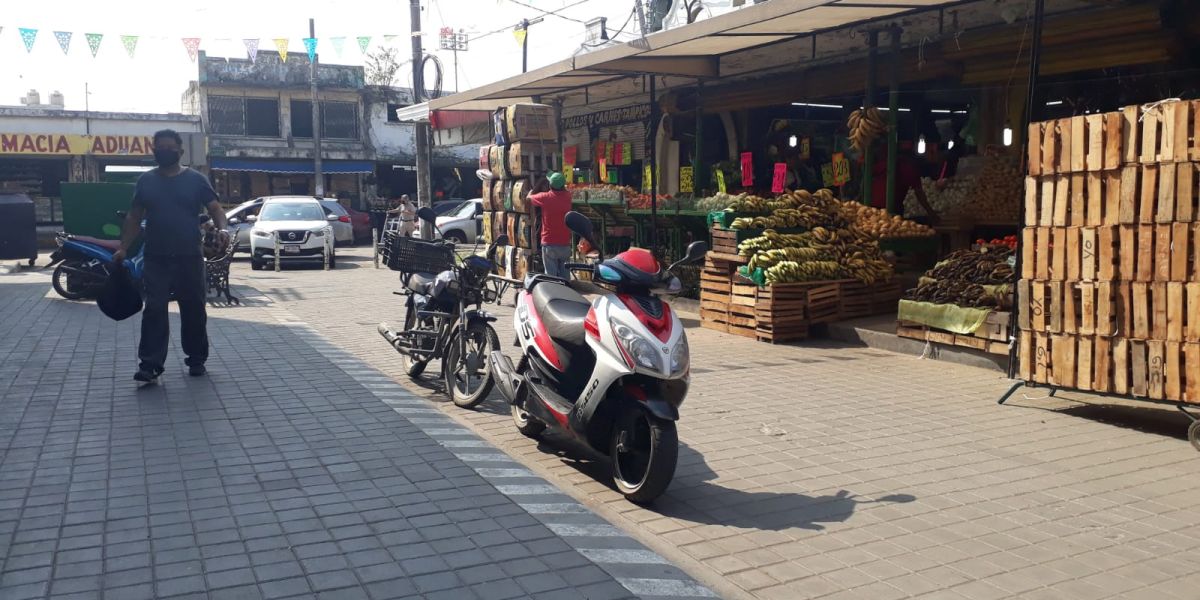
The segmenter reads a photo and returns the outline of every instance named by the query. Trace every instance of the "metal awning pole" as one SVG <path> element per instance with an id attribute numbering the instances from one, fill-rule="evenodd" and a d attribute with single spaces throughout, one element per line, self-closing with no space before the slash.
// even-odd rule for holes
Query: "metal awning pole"
<path id="1" fill-rule="evenodd" d="M 703 80 L 697 80 L 696 103 L 696 117 L 692 166 L 693 170 L 693 195 L 698 194 L 699 190 L 707 188 L 708 182 L 707 171 L 703 166 L 702 160 L 703 138 Z"/>
<path id="2" fill-rule="evenodd" d="M 867 76 L 866 87 L 866 92 L 863 104 L 864 111 L 874 105 L 874 99 L 876 88 L 875 70 L 878 40 L 878 31 L 874 30 L 868 32 Z M 870 144 L 863 151 L 863 169 L 862 184 L 859 196 L 860 203 L 871 205 L 872 201 L 873 171 L 873 150 Z"/>
<path id="3" fill-rule="evenodd" d="M 657 207 L 658 184 L 657 171 L 657 144 L 658 114 L 656 98 L 656 79 L 654 75 L 650 75 L 649 82 L 650 117 L 650 127 L 648 128 L 649 144 L 650 183 L 651 201 L 651 252 L 657 252 L 658 246 Z"/>
<path id="4" fill-rule="evenodd" d="M 902 199 L 896 198 L 896 180 L 899 114 L 899 84 L 901 28 L 894 25 L 891 29 L 889 88 L 889 119 L 887 169 L 886 192 L 886 207 L 889 214 L 903 214 Z"/>

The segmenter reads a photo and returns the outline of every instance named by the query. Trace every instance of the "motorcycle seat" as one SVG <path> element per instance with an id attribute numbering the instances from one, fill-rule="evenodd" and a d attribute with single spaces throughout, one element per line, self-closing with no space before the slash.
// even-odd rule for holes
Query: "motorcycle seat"
<path id="1" fill-rule="evenodd" d="M 407 289 L 415 293 L 426 296 L 431 296 L 433 291 L 433 287 L 437 277 L 434 273 L 409 273 L 404 276 L 405 279 L 404 283 Z"/>
<path id="2" fill-rule="evenodd" d="M 546 282 L 540 285 L 535 286 L 532 293 L 533 304 L 547 331 L 551 338 L 564 343 L 579 346 L 584 344 L 585 340 L 584 320 L 591 306 L 585 298 L 565 285 Z"/>
<path id="3" fill-rule="evenodd" d="M 82 243 L 94 245 L 108 250 L 114 252 L 120 249 L 121 243 L 119 240 L 107 240 L 89 236 L 77 235 L 71 235 L 67 238 Z"/>

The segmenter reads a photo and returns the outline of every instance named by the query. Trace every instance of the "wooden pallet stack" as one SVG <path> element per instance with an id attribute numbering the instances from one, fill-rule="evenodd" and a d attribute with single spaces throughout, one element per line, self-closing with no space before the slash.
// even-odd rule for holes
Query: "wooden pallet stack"
<path id="1" fill-rule="evenodd" d="M 1157 400 L 1200 402 L 1200 205 L 1200 101 L 1172 101 L 1110 113 L 1032 124 L 1029 133 L 1030 176 L 1026 180 L 1026 214 L 1018 290 L 1018 324 L 1021 331 L 1019 373 L 1027 381 L 1106 393 L 1125 394 Z"/>

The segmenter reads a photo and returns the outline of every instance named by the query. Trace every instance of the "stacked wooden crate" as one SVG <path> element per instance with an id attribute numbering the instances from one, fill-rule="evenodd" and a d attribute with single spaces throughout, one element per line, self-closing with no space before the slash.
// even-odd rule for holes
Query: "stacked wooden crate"
<path id="1" fill-rule="evenodd" d="M 1039 383 L 1161 400 L 1200 402 L 1200 204 L 1200 102 L 1176 101 L 1031 125 L 1029 138 L 1030 174 L 1026 183 L 1026 218 L 1018 290 L 1018 324 L 1021 331 L 1019 369 L 1022 379 Z"/>

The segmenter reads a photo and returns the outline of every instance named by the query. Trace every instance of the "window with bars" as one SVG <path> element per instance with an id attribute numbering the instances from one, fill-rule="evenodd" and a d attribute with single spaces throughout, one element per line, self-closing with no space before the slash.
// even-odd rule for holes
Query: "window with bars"
<path id="1" fill-rule="evenodd" d="M 209 114 L 209 128 L 211 133 L 222 135 L 242 135 L 268 137 L 280 137 L 279 103 L 277 99 L 269 98 L 250 98 L 227 96 L 210 96 L 208 100 Z"/>
<path id="2" fill-rule="evenodd" d="M 321 105 L 321 134 L 323 138 L 334 139 L 359 139 L 357 107 L 356 103 L 350 102 L 324 101 Z M 293 138 L 312 138 L 312 105 L 310 101 L 293 99 L 291 103 L 291 129 Z"/>

